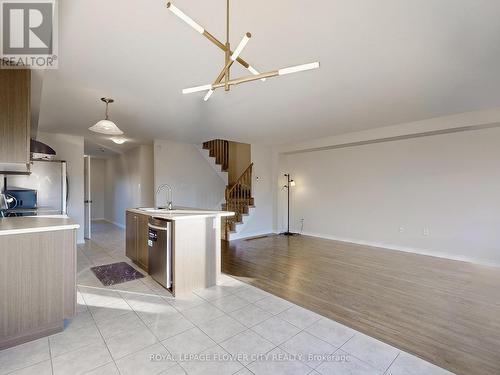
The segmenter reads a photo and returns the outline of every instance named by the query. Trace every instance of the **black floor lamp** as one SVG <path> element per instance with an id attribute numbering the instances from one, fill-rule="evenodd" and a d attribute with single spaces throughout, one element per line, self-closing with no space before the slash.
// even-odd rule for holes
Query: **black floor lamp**
<path id="1" fill-rule="evenodd" d="M 290 188 L 294 186 L 295 186 L 295 182 L 291 177 L 289 173 L 288 174 L 284 174 L 284 175 L 287 179 L 287 184 L 283 187 L 288 190 L 287 191 L 287 231 L 281 233 L 281 235 L 290 236 L 296 235 L 296 233 L 294 233 L 290 232 Z"/>

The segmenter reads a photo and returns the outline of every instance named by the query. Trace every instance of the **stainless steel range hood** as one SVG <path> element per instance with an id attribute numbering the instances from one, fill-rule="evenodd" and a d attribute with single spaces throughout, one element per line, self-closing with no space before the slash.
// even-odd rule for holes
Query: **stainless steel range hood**
<path id="1" fill-rule="evenodd" d="M 33 139 L 31 139 L 30 144 L 30 150 L 31 160 L 52 160 L 56 157 L 56 152 L 49 146 L 44 143 L 41 142 Z"/>

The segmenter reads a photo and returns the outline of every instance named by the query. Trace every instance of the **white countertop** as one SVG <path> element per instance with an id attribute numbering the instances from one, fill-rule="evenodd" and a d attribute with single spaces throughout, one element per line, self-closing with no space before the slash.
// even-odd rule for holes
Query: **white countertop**
<path id="1" fill-rule="evenodd" d="M 141 208 L 133 208 L 128 210 L 128 211 L 136 213 L 155 217 L 159 217 L 175 221 L 176 220 L 181 220 L 198 218 L 217 217 L 223 217 L 234 216 L 234 212 L 224 211 L 208 210 L 185 208 L 176 208 L 171 211 L 165 209 Z"/>
<path id="2" fill-rule="evenodd" d="M 74 229 L 78 229 L 79 225 L 65 215 L 55 215 L 53 216 L 44 216 L 14 217 L 0 218 L 0 236 L 4 235 L 8 235 L 30 233 Z"/>

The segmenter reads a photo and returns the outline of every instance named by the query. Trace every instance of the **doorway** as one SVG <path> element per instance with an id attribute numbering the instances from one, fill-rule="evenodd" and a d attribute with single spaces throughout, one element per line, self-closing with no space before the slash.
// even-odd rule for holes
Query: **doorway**
<path id="1" fill-rule="evenodd" d="M 84 231 L 84 235 L 85 239 L 91 239 L 91 231 L 92 233 L 91 226 L 92 213 L 91 186 L 91 165 L 89 156 L 85 156 L 84 159 L 84 212 L 85 216 Z"/>

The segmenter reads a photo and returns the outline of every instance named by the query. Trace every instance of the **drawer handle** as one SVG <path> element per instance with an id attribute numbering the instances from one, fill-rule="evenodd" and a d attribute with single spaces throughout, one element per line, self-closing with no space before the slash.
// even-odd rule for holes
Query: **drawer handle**
<path id="1" fill-rule="evenodd" d="M 164 231 L 168 231 L 168 227 L 161 227 L 153 225 L 148 223 L 148 227 L 156 230 Z"/>

